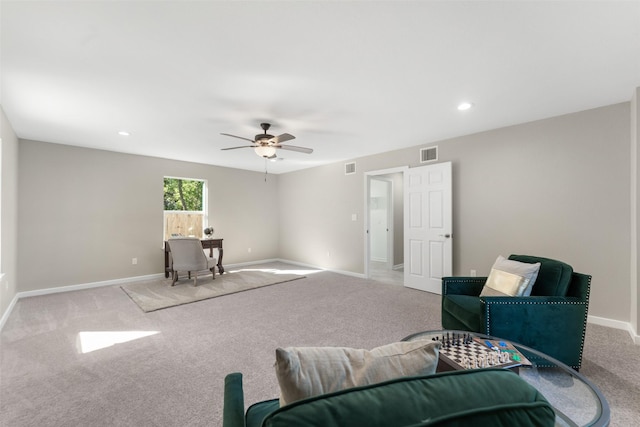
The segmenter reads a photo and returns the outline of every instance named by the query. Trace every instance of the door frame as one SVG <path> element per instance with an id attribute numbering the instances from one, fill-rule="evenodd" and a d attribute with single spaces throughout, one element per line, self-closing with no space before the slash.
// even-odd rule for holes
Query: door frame
<path id="1" fill-rule="evenodd" d="M 369 171 L 364 173 L 364 215 L 365 217 L 363 222 L 364 242 L 364 274 L 365 278 L 370 278 L 369 264 L 370 252 L 370 236 L 369 232 L 370 226 L 370 205 L 369 201 L 370 197 L 370 184 L 371 178 L 381 175 L 386 175 L 396 173 L 403 173 L 403 182 L 409 169 L 409 166 L 403 166 L 388 169 Z M 393 239 L 388 239 L 388 244 L 393 245 Z M 393 259 L 392 257 L 389 261 L 393 267 Z M 393 250 L 389 255 L 393 257 Z M 394 227 L 392 223 L 390 227 Z"/>
<path id="2" fill-rule="evenodd" d="M 394 238 L 389 238 L 389 235 L 393 237 L 395 232 L 393 219 L 395 214 L 394 209 L 394 193 L 393 180 L 382 176 L 371 176 L 369 180 L 370 186 L 372 181 L 380 181 L 385 183 L 387 187 L 386 196 L 386 231 L 387 235 L 386 242 L 386 263 L 388 268 L 392 270 L 394 258 Z M 369 255 L 371 258 L 371 239 L 373 235 L 372 230 L 373 228 L 371 224 L 371 217 L 369 217 L 369 231 L 368 235 L 370 240 L 370 246 L 369 244 L 370 251 Z M 369 198 L 369 202 L 371 202 L 371 195 Z M 371 214 L 371 208 L 368 213 Z"/>

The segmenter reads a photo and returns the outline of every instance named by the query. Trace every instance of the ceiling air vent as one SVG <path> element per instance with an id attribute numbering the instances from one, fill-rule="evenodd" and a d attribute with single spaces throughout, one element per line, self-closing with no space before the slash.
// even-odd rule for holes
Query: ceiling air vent
<path id="1" fill-rule="evenodd" d="M 435 146 L 433 147 L 429 147 L 420 149 L 420 161 L 421 163 L 437 161 L 438 159 L 438 148 L 439 147 Z"/>
<path id="2" fill-rule="evenodd" d="M 354 162 L 350 162 L 352 163 L 346 163 L 345 166 L 345 175 L 349 175 L 357 173 L 356 172 L 356 163 Z"/>

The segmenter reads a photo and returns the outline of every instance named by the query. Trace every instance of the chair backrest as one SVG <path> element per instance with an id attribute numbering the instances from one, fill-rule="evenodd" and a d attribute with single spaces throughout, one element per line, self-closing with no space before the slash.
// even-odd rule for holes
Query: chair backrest
<path id="1" fill-rule="evenodd" d="M 541 265 L 537 278 L 533 286 L 531 296 L 566 296 L 569 288 L 569 284 L 572 278 L 573 268 L 567 264 L 563 262 L 547 258 L 527 255 L 510 255 L 508 259 L 526 263 L 540 263 Z"/>
<path id="2" fill-rule="evenodd" d="M 555 424 L 555 413 L 545 397 L 532 386 L 511 371 L 500 369 L 455 371 L 420 377 L 404 377 L 381 383 L 347 389 L 294 402 L 284 406 L 267 415 L 262 422 L 262 427 L 308 426 L 362 427 L 395 427 L 429 425 L 429 419 L 439 426 L 484 425 L 551 426 Z"/>
<path id="3" fill-rule="evenodd" d="M 207 269 L 207 259 L 204 253 L 200 239 L 188 237 L 169 238 L 168 242 L 172 259 L 172 268 L 176 271 L 197 271 Z"/>

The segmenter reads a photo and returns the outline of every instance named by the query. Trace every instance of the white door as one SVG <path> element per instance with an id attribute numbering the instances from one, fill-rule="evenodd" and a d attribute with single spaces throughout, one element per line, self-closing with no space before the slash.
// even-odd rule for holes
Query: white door
<path id="1" fill-rule="evenodd" d="M 390 209 L 389 209 L 391 190 L 391 183 L 385 180 L 371 179 L 370 186 L 370 259 L 373 261 L 388 263 L 389 259 L 389 221 Z"/>
<path id="2" fill-rule="evenodd" d="M 406 174 L 404 183 L 405 189 L 404 253 L 405 257 L 404 267 L 404 278 L 405 286 L 435 293 L 441 294 L 441 277 L 452 275 L 452 191 L 451 162 L 447 162 L 414 168 L 410 168 Z"/>

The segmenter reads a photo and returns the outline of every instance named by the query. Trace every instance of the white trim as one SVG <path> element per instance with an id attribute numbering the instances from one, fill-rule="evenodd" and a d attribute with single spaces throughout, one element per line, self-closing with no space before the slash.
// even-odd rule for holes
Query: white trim
<path id="1" fill-rule="evenodd" d="M 201 238 L 205 238 L 203 230 L 209 227 L 209 213 L 208 194 L 209 192 L 208 179 L 202 178 L 191 178 L 171 176 L 163 176 L 163 186 L 165 178 L 174 179 L 185 181 L 196 181 L 203 182 L 202 195 L 202 211 L 170 210 L 163 210 L 163 237 L 166 230 L 166 217 L 167 213 L 180 214 L 197 214 L 203 216 L 202 226 L 202 230 L 200 230 L 200 234 Z M 172 236 L 166 236 L 166 239 L 170 238 Z M 162 243 L 164 245 L 164 239 Z"/>
<path id="2" fill-rule="evenodd" d="M 18 295 L 15 295 L 11 302 L 5 311 L 1 319 L 0 320 L 0 331 L 2 330 L 12 311 L 18 300 Z"/>
<path id="3" fill-rule="evenodd" d="M 0 242 L 2 241 L 1 237 L 2 233 L 2 185 L 0 185 Z M 2 139 L 0 136 L 0 178 L 2 177 L 2 154 L 3 148 Z M 2 267 L 2 261 L 1 263 L 2 257 L 2 246 L 0 243 L 0 270 Z M 4 275 L 4 273 L 0 273 L 0 282 L 2 281 L 1 280 Z M 0 179 L 0 183 L 3 180 L 1 179 Z M 0 325 L 0 331 L 1 329 L 1 323 Z M 1 290 L 0 290 L 1 293 L 3 291 Z"/>
<path id="4" fill-rule="evenodd" d="M 369 242 L 369 251 L 370 261 L 385 263 L 387 268 L 392 268 L 394 257 L 394 235 L 395 231 L 394 226 L 394 181 L 391 179 L 383 175 L 373 175 L 368 177 L 367 182 L 369 186 L 367 191 L 368 195 L 367 213 L 366 217 L 369 231 L 367 238 Z M 371 184 L 373 180 L 385 182 L 387 185 L 387 195 L 386 199 L 387 203 L 387 230 L 386 259 L 382 259 L 371 255 L 371 216 Z"/>
<path id="5" fill-rule="evenodd" d="M 633 328 L 631 323 L 617 320 L 600 317 L 596 316 L 588 315 L 587 319 L 588 323 L 626 331 L 628 332 L 632 340 L 636 345 L 640 345 L 640 337 L 637 333 Z"/>
<path id="6" fill-rule="evenodd" d="M 396 173 L 401 172 L 403 172 L 409 169 L 409 166 L 400 166 L 402 167 L 389 168 L 387 169 L 370 171 L 363 173 L 366 175 L 374 176 L 379 175 L 384 175 Z"/>
<path id="7" fill-rule="evenodd" d="M 88 283 L 64 286 L 31 291 L 19 292 L 16 294 L 0 320 L 0 330 L 2 330 L 12 311 L 18 300 L 22 298 L 74 291 L 79 290 L 108 286 L 140 281 L 149 280 L 164 277 L 163 273 L 141 276 L 140 276 Z"/>
<path id="8" fill-rule="evenodd" d="M 640 328 L 640 319 L 638 315 L 638 289 L 639 285 L 638 278 L 638 253 L 639 249 L 638 234 L 638 210 L 639 206 L 638 189 L 638 176 L 639 172 L 638 157 L 638 152 L 640 141 L 640 135 L 638 135 L 638 130 L 640 126 L 638 122 L 638 113 L 640 97 L 640 88 L 636 88 L 633 92 L 631 100 L 630 116 L 631 124 L 630 147 L 630 173 L 631 177 L 630 181 L 630 216 L 631 220 L 630 227 L 630 310 L 631 327 Z"/>
<path id="9" fill-rule="evenodd" d="M 355 277 L 370 278 L 369 267 L 369 241 L 370 237 L 368 231 L 370 227 L 369 208 L 369 194 L 370 190 L 369 186 L 371 177 L 379 175 L 386 175 L 396 173 L 403 173 L 403 182 L 406 176 L 406 172 L 410 169 L 408 165 L 380 170 L 376 170 L 364 172 L 363 176 L 364 182 L 364 211 L 363 232 L 364 240 L 363 238 L 364 268 L 364 274 Z"/>
<path id="10" fill-rule="evenodd" d="M 403 270 L 404 268 L 404 263 L 399 264 L 393 265 L 392 269 L 397 271 L 398 270 Z"/>
<path id="11" fill-rule="evenodd" d="M 45 295 L 73 291 L 121 284 L 155 279 L 164 277 L 163 273 L 162 273 L 124 278 L 82 284 L 70 285 L 52 288 L 30 291 L 20 292 L 16 295 L 20 298 Z"/>

